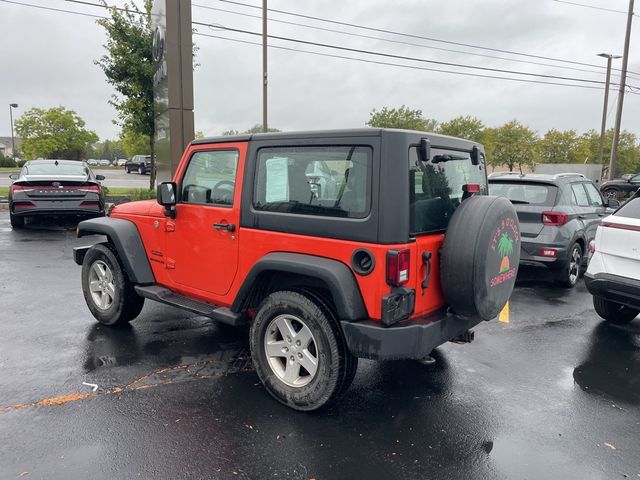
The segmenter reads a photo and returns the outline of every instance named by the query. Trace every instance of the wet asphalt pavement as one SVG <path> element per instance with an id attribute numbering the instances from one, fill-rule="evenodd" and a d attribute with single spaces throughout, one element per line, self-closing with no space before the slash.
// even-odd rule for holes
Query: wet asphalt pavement
<path id="1" fill-rule="evenodd" d="M 88 312 L 80 287 L 80 269 L 72 260 L 72 246 L 90 243 L 90 238 L 76 239 L 72 226 L 58 227 L 52 221 L 33 225 L 22 231 L 11 231 L 7 211 L 0 213 L 0 479 L 126 479 L 132 478 L 247 479 L 286 478 L 299 479 L 591 479 L 640 478 L 640 318 L 625 327 L 609 326 L 598 319 L 582 282 L 571 291 L 555 289 L 543 269 L 522 270 L 510 307 L 509 323 L 489 322 L 476 328 L 476 341 L 468 345 L 445 344 L 434 353 L 437 363 L 429 367 L 413 361 L 377 362 L 361 361 L 354 384 L 335 406 L 312 414 L 293 412 L 272 400 L 259 383 L 248 356 L 246 331 L 218 326 L 210 320 L 148 301 L 140 317 L 127 328 L 100 327 Z"/>

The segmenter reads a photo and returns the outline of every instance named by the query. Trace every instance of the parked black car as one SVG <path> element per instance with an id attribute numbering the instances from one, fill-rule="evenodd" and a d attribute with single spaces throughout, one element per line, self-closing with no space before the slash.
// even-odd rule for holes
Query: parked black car
<path id="1" fill-rule="evenodd" d="M 620 205 L 617 200 L 610 198 L 605 201 L 597 188 L 592 181 L 580 174 L 569 173 L 552 175 L 532 174 L 523 175 L 494 173 L 489 178 L 489 194 L 507 197 L 513 203 L 518 215 L 522 240 L 521 247 L 520 264 L 545 265 L 552 270 L 556 283 L 566 287 L 574 287 L 586 262 L 586 250 L 590 241 L 594 239 L 597 227 L 603 217 L 613 212 Z"/>
<path id="2" fill-rule="evenodd" d="M 151 169 L 151 155 L 135 155 L 132 159 L 127 161 L 124 166 L 125 171 L 128 173 L 135 171 L 142 175 L 150 173 Z"/>
<path id="3" fill-rule="evenodd" d="M 25 218 L 36 215 L 67 215 L 104 216 L 105 202 L 103 189 L 99 181 L 104 180 L 104 176 L 94 174 L 86 163 L 78 161 L 66 160 L 35 160 L 26 162 L 19 174 L 11 174 L 10 178 L 14 180 L 9 189 L 8 199 L 10 214 L 10 220 L 12 227 L 17 228 L 24 226 Z"/>
<path id="4" fill-rule="evenodd" d="M 636 174 L 623 176 L 623 178 L 605 182 L 600 185 L 600 189 L 604 196 L 610 198 L 614 198 L 619 200 L 625 197 L 630 193 L 636 192 L 640 187 L 640 173 Z"/>

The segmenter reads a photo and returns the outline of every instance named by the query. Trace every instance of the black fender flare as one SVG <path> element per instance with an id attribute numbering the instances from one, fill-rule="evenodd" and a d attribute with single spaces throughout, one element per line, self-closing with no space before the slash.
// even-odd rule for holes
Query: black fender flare
<path id="1" fill-rule="evenodd" d="M 337 315 L 340 320 L 355 321 L 369 318 L 356 280 L 352 272 L 347 265 L 337 260 L 304 254 L 281 252 L 274 252 L 266 255 L 256 262 L 245 278 L 231 307 L 232 311 L 237 313 L 243 310 L 246 301 L 250 296 L 253 288 L 260 275 L 271 272 L 276 273 L 289 273 L 312 278 L 322 281 L 328 288 L 333 300 Z"/>
<path id="2" fill-rule="evenodd" d="M 135 224 L 129 220 L 107 217 L 101 217 L 83 221 L 78 224 L 77 237 L 96 234 L 106 235 L 115 248 L 124 268 L 132 282 L 136 284 L 145 284 L 154 283 L 155 279 L 139 232 Z M 74 254 L 76 261 L 81 263 L 84 255 Z"/>

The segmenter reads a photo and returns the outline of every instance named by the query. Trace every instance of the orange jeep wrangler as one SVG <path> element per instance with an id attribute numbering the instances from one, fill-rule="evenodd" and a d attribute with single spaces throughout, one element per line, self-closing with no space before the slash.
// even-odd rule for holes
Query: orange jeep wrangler
<path id="1" fill-rule="evenodd" d="M 496 317 L 512 293 L 519 261 L 520 241 L 517 215 L 508 199 L 487 196 L 486 164 L 482 145 L 455 138 L 411 131 L 380 129 L 356 129 L 328 131 L 245 135 L 194 140 L 187 148 L 172 181 L 158 185 L 157 201 L 139 201 L 116 206 L 107 217 L 83 221 L 78 225 L 78 236 L 103 234 L 107 241 L 74 250 L 75 262 L 82 266 L 82 286 L 87 306 L 99 323 L 114 325 L 131 321 L 141 313 L 145 299 L 166 303 L 232 325 L 250 324 L 250 344 L 255 370 L 269 392 L 279 401 L 297 410 L 314 410 L 330 402 L 347 389 L 355 376 L 358 359 L 422 359 L 438 346 L 450 340 L 471 341 L 473 326 Z"/>

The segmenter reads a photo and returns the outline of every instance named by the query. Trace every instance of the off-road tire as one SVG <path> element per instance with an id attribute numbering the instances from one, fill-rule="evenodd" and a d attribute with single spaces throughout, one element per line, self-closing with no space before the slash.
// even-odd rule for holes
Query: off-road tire
<path id="1" fill-rule="evenodd" d="M 293 409 L 304 411 L 316 410 L 332 402 L 347 388 L 355 373 L 354 368 L 358 365 L 348 350 L 339 324 L 331 311 L 318 296 L 297 291 L 279 291 L 269 295 L 261 304 L 251 325 L 250 334 L 250 344 L 253 363 L 259 377 L 267 390 L 276 400 Z M 265 339 L 269 325 L 278 315 L 290 315 L 301 320 L 311 332 L 315 341 L 318 364 L 316 373 L 308 384 L 301 386 L 289 386 L 275 373 L 266 354 Z"/>
<path id="2" fill-rule="evenodd" d="M 82 268 L 82 289 L 87 306 L 95 318 L 101 323 L 108 326 L 127 323 L 136 318 L 143 308 L 145 299 L 137 295 L 132 284 L 122 266 L 115 251 L 107 244 L 96 244 L 88 250 L 84 258 Z M 103 262 L 110 269 L 114 293 L 111 304 L 105 309 L 100 308 L 94 299 L 90 290 L 90 274 L 91 270 L 97 262 Z"/>
<path id="3" fill-rule="evenodd" d="M 628 323 L 637 317 L 640 312 L 627 306 L 612 302 L 601 297 L 595 296 L 593 298 L 593 304 L 597 314 L 605 320 L 613 324 L 619 325 Z"/>
<path id="4" fill-rule="evenodd" d="M 327 316 L 331 316 L 337 324 L 339 324 L 333 303 L 330 297 L 326 294 L 320 291 L 305 289 L 299 289 L 298 292 L 309 297 L 319 305 L 323 307 Z M 338 394 L 341 395 L 348 390 L 356 375 L 358 366 L 358 358 L 350 353 L 344 336 L 340 336 L 344 343 L 344 347 L 348 353 L 345 357 L 346 365 L 345 378 Z"/>
<path id="5" fill-rule="evenodd" d="M 16 216 L 10 213 L 10 223 L 13 229 L 23 228 L 25 224 L 25 217 L 23 216 Z"/>
<path id="6" fill-rule="evenodd" d="M 553 270 L 554 282 L 559 286 L 566 288 L 573 288 L 577 283 L 582 273 L 584 260 L 582 248 L 580 244 L 576 242 L 570 247 L 567 262 L 561 268 Z M 575 263 L 574 257 L 576 250 L 579 257 L 577 261 L 577 274 L 576 276 L 574 261 Z"/>

